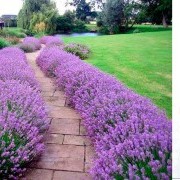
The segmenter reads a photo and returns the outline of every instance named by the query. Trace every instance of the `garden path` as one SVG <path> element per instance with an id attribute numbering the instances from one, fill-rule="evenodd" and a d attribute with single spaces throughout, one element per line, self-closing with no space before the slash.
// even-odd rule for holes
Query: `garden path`
<path id="1" fill-rule="evenodd" d="M 53 80 L 45 76 L 36 63 L 36 58 L 40 51 L 32 53 L 27 53 L 27 58 L 29 63 L 33 69 L 36 77 L 40 84 L 43 97 L 47 106 L 49 112 L 50 128 L 45 139 L 46 146 L 46 150 L 37 162 L 33 162 L 27 172 L 26 178 L 29 180 L 87 180 L 91 179 L 87 172 L 89 168 L 94 154 L 93 149 L 90 143 L 85 134 L 85 130 L 81 124 L 81 119 L 79 115 L 72 108 L 68 107 L 67 103 L 67 99 L 64 94 L 64 92 L 58 90 L 54 85 Z"/>

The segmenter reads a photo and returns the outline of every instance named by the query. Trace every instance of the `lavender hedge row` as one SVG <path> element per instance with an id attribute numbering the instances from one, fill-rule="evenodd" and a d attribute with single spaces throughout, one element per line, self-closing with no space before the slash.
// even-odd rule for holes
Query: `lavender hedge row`
<path id="1" fill-rule="evenodd" d="M 37 50 L 41 49 L 41 43 L 39 39 L 32 37 L 28 37 L 24 38 L 24 39 L 22 43 L 18 45 L 19 48 L 23 50 L 23 51 L 27 53 L 29 52 L 33 52 Z"/>
<path id="2" fill-rule="evenodd" d="M 44 147 L 42 140 L 44 132 L 47 130 L 48 126 L 47 116 L 45 108 L 44 103 L 40 95 L 39 86 L 30 67 L 28 66 L 26 58 L 24 53 L 20 49 L 16 48 L 5 48 L 0 51 L 1 56 L 0 57 L 0 177 L 3 179 L 16 179 L 23 174 L 25 170 L 25 166 L 32 160 L 38 156 L 43 151 Z"/>
<path id="3" fill-rule="evenodd" d="M 45 44 L 47 46 L 54 46 L 52 45 L 60 46 L 64 44 L 62 40 L 58 37 L 52 36 L 43 36 L 40 40 L 42 44 Z"/>
<path id="4" fill-rule="evenodd" d="M 56 47 L 51 47 L 43 50 L 39 57 L 37 59 L 37 63 L 46 75 L 55 77 L 58 86 L 64 89 L 66 94 L 69 98 L 71 104 L 81 115 L 88 134 L 94 144 L 97 155 L 92 168 L 91 173 L 94 179 L 110 180 L 111 179 L 138 179 L 171 179 L 172 173 L 172 123 L 166 116 L 164 112 L 157 108 L 150 100 L 135 93 L 126 87 L 115 78 L 80 60 L 78 57 L 63 51 Z"/>

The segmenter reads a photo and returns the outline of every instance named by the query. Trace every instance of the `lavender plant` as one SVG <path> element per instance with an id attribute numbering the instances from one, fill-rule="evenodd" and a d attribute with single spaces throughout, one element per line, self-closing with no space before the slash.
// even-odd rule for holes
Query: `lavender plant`
<path id="1" fill-rule="evenodd" d="M 44 146 L 42 142 L 42 137 L 39 133 L 38 128 L 34 127 L 33 126 L 22 119 L 21 118 L 17 120 L 17 118 L 12 114 L 7 117 L 9 118 L 0 117 L 0 177 L 3 179 L 18 179 L 18 177 L 23 175 L 22 174 L 26 171 L 25 167 L 29 161 L 31 161 L 36 157 L 41 154 L 44 148 Z"/>
<path id="2" fill-rule="evenodd" d="M 18 179 L 25 172 L 25 168 L 28 163 L 40 155 L 44 149 L 44 145 L 42 139 L 44 134 L 48 128 L 49 124 L 47 119 L 47 115 L 43 100 L 40 95 L 39 86 L 34 76 L 33 72 L 27 63 L 27 60 L 25 55 L 19 48 L 5 48 L 0 51 L 1 56 L 0 57 L 0 177 L 3 179 Z"/>
<path id="3" fill-rule="evenodd" d="M 28 43 L 27 42 L 25 43 L 25 42 L 20 44 L 19 43 L 17 47 L 24 51 L 26 53 L 30 53 L 36 51 L 36 48 L 34 44 Z"/>
<path id="4" fill-rule="evenodd" d="M 62 40 L 58 37 L 52 36 L 43 36 L 40 40 L 42 44 L 45 44 L 47 46 L 54 46 L 54 45 L 58 46 L 62 46 L 64 44 Z"/>
<path id="5" fill-rule="evenodd" d="M 82 60 L 83 58 L 83 60 L 88 58 L 90 53 L 90 49 L 85 45 L 75 43 L 71 43 L 67 45 L 64 47 L 64 50 L 75 55 L 80 57 Z"/>
<path id="6" fill-rule="evenodd" d="M 23 45 L 27 47 L 29 44 L 29 48 L 36 50 L 42 49 L 41 48 L 41 43 L 39 39 L 32 37 L 26 37 L 23 41 Z"/>
<path id="7" fill-rule="evenodd" d="M 56 47 L 51 47 L 44 50 L 37 59 L 38 64 L 44 72 L 48 75 L 50 71 L 56 79 L 56 82 L 59 87 L 64 89 L 65 93 L 69 97 L 71 105 L 79 112 L 83 119 L 83 123 L 89 136 L 92 140 L 96 151 L 97 157 L 94 161 L 94 165 L 91 171 L 93 179 L 103 179 L 107 180 L 114 179 L 128 179 L 132 180 L 137 179 L 171 179 L 172 173 L 172 122 L 167 118 L 165 113 L 154 105 L 150 100 L 137 94 L 125 86 L 115 78 L 80 60 L 80 58 L 74 55 L 63 51 Z"/>

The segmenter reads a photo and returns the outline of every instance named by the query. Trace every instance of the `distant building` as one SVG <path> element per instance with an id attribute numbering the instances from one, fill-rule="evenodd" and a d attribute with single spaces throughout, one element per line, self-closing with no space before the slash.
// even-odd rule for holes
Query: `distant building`
<path id="1" fill-rule="evenodd" d="M 2 19 L 0 20 L 4 22 L 4 26 L 7 27 L 16 27 L 17 25 L 17 15 L 2 15 L 0 19 Z"/>
<path id="2" fill-rule="evenodd" d="M 5 23 L 3 23 L 5 22 L 0 19 L 0 29 L 3 29 Z"/>

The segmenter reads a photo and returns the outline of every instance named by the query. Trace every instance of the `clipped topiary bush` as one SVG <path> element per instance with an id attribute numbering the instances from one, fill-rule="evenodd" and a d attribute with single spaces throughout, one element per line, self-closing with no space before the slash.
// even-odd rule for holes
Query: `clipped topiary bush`
<path id="1" fill-rule="evenodd" d="M 82 60 L 83 58 L 83 60 L 88 58 L 90 53 L 90 49 L 85 45 L 74 43 L 73 43 L 66 45 L 64 48 L 64 50 L 75 55 L 80 57 Z"/>

